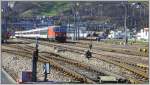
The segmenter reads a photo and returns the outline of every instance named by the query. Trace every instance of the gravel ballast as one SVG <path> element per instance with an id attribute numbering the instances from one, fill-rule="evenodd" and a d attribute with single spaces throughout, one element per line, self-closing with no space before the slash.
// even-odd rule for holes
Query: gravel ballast
<path id="1" fill-rule="evenodd" d="M 30 71 L 32 70 L 31 66 L 32 64 L 32 60 L 31 58 L 19 56 L 3 52 L 2 55 L 2 67 L 10 74 L 16 75 L 17 77 L 17 79 L 20 75 L 22 71 Z M 57 71 L 52 67 L 50 70 L 50 74 L 48 74 L 48 80 L 52 81 L 65 82 L 69 82 L 74 80 L 68 77 L 64 76 L 63 75 L 61 72 Z M 39 62 L 38 61 L 37 70 L 37 76 L 39 81 L 44 80 L 43 67 L 43 63 Z"/>

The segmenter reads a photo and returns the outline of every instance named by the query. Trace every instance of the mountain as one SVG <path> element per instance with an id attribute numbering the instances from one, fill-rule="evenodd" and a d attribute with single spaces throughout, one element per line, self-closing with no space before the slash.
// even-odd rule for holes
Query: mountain
<path id="1" fill-rule="evenodd" d="M 14 6 L 13 8 L 13 12 L 17 14 L 18 16 L 25 17 L 38 16 L 36 15 L 43 16 L 54 16 L 58 14 L 58 13 L 64 11 L 62 10 L 66 10 L 68 9 L 67 7 L 68 3 L 67 5 L 68 2 L 63 2 L 62 0 L 62 2 L 46 1 L 38 2 L 40 1 L 16 1 Z"/>
<path id="2" fill-rule="evenodd" d="M 70 18 L 70 22 L 72 21 L 73 23 L 74 19 L 74 15 L 78 10 L 78 15 L 76 16 L 80 16 L 80 21 L 82 22 L 86 21 L 93 22 L 108 23 L 116 24 L 118 27 L 119 28 L 123 29 L 124 23 L 125 7 L 122 5 L 126 4 L 127 10 L 127 26 L 129 29 L 138 28 L 135 30 L 138 30 L 145 27 L 148 27 L 149 19 L 148 21 L 149 13 L 149 6 L 148 1 L 130 1 L 126 2 L 120 1 L 89 1 L 91 2 L 85 1 L 80 1 L 78 2 L 79 4 L 77 6 L 77 2 L 74 1 L 75 2 L 71 1 L 15 1 L 14 6 L 11 11 L 12 11 L 12 14 L 9 16 L 12 17 L 16 16 L 19 17 L 23 17 L 42 16 L 52 16 L 63 15 L 63 16 L 62 22 L 67 22 L 68 18 Z M 139 8 L 134 7 L 136 6 L 131 6 L 132 4 L 133 3 L 138 3 L 141 7 Z"/>

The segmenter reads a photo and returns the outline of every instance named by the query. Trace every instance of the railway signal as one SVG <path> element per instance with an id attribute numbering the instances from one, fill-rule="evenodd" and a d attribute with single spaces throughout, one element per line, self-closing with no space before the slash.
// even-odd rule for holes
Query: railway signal
<path id="1" fill-rule="evenodd" d="M 89 58 L 93 57 L 92 56 L 92 54 L 90 50 L 88 50 L 85 52 L 85 56 L 89 61 Z"/>
<path id="2" fill-rule="evenodd" d="M 44 73 L 45 77 L 44 75 L 44 80 L 45 82 L 48 81 L 47 76 L 47 74 L 50 74 L 50 69 L 51 67 L 49 63 L 44 63 L 43 67 Z"/>

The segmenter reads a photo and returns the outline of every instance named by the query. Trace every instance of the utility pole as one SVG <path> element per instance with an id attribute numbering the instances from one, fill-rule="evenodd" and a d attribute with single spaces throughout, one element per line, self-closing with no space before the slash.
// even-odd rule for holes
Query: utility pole
<path id="1" fill-rule="evenodd" d="M 37 75 L 36 77 L 37 73 L 37 68 L 38 54 L 38 36 L 36 39 L 36 47 L 34 53 L 33 51 L 32 64 L 32 82 L 36 82 L 37 80 Z"/>
<path id="2" fill-rule="evenodd" d="M 76 40 L 76 14 L 74 12 L 74 40 Z M 75 9 L 75 8 L 74 7 L 74 9 Z"/>
<path id="3" fill-rule="evenodd" d="M 125 11 L 125 17 L 124 15 L 125 19 L 124 17 L 124 23 L 125 35 L 125 44 L 126 46 L 128 42 L 127 33 L 127 28 L 126 24 L 127 18 L 127 9 L 126 5 L 124 5 Z"/>
<path id="4" fill-rule="evenodd" d="M 77 23 L 76 22 L 77 26 L 77 40 L 79 40 L 79 3 L 77 2 L 76 4 L 77 8 L 76 6 L 76 11 Z"/>
<path id="5" fill-rule="evenodd" d="M 76 36 L 76 31 L 75 24 L 76 24 L 75 20 L 76 22 L 75 17 L 75 6 L 73 2 L 72 3 L 71 9 L 72 8 L 73 20 L 74 25 L 73 26 L 73 36 L 72 37 L 75 42 Z M 72 32 L 71 31 L 71 33 L 72 33 Z"/>
<path id="6" fill-rule="evenodd" d="M 92 31 L 90 34 L 91 39 L 91 43 L 90 43 L 92 46 Z M 92 11 L 93 13 L 93 9 L 91 7 L 91 18 L 93 16 Z M 92 27 L 93 27 L 93 26 L 92 25 Z"/>
<path id="7" fill-rule="evenodd" d="M 79 22 L 78 16 L 79 12 L 78 11 L 79 3 L 77 3 L 79 2 L 75 3 L 74 8 L 74 40 L 78 40 L 79 38 L 79 33 L 78 20 Z"/>
<path id="8" fill-rule="evenodd" d="M 121 4 L 123 5 L 124 9 L 124 26 L 125 36 L 124 37 L 125 41 L 125 45 L 127 45 L 128 41 L 127 34 L 127 23 L 126 25 L 127 21 L 126 23 L 127 19 L 127 3 L 125 2 L 126 3 L 122 2 Z"/>

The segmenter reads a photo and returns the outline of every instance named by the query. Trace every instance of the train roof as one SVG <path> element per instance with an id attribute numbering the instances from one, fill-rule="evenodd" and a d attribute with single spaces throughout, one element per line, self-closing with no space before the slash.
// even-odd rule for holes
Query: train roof
<path id="1" fill-rule="evenodd" d="M 48 30 L 48 27 L 41 27 L 43 28 L 38 28 L 29 30 L 19 31 L 14 32 L 16 33 L 22 33 L 31 32 L 44 30 Z M 61 27 L 59 26 L 48 26 L 53 28 L 54 27 Z"/>

